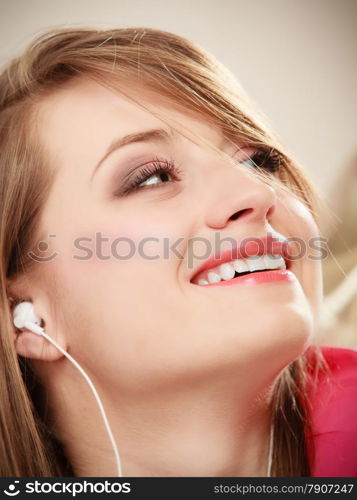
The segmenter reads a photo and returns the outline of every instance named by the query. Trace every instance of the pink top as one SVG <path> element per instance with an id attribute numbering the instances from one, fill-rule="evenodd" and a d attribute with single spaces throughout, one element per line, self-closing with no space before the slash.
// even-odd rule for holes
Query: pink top
<path id="1" fill-rule="evenodd" d="M 315 460 L 312 464 L 312 477 L 357 477 L 357 350 L 324 346 L 321 349 L 330 369 L 330 376 L 326 373 L 321 373 L 315 389 L 311 389 L 313 439 L 315 448 Z M 312 462 L 310 449 L 310 463 Z"/>

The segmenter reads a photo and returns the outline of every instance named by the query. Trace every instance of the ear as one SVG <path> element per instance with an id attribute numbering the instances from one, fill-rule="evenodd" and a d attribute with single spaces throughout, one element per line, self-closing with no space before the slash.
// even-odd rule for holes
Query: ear
<path id="1" fill-rule="evenodd" d="M 19 284 L 12 282 L 8 289 L 11 294 L 9 300 L 10 306 L 12 310 L 17 301 L 13 297 L 21 298 L 32 302 L 36 313 L 42 320 L 42 326 L 47 335 L 55 340 L 63 349 L 67 351 L 68 347 L 66 339 L 62 333 L 60 327 L 51 318 L 49 313 L 50 309 L 47 298 L 39 291 L 36 297 L 34 292 L 30 294 L 21 286 L 19 290 Z M 27 329 L 20 330 L 13 326 L 14 330 L 15 343 L 16 351 L 18 355 L 37 360 L 46 361 L 56 361 L 64 356 L 55 346 L 42 336 L 34 333 Z"/>

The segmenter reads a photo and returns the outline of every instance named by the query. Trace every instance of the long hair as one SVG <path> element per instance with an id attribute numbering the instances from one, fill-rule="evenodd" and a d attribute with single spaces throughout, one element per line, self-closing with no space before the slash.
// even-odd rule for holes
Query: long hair
<path id="1" fill-rule="evenodd" d="M 40 101 L 77 78 L 88 77 L 104 85 L 116 86 L 133 80 L 212 121 L 229 137 L 234 137 L 251 146 L 263 147 L 280 155 L 279 177 L 281 182 L 304 202 L 313 214 L 315 209 L 315 194 L 301 168 L 293 161 L 264 123 L 264 119 L 254 107 L 227 69 L 200 48 L 183 38 L 164 31 L 144 28 L 101 30 L 84 28 L 80 29 L 55 29 L 38 36 L 22 55 L 10 61 L 0 75 L 0 359 L 0 476 L 67 476 L 73 474 L 60 443 L 55 438 L 46 419 L 43 389 L 25 359 L 16 355 L 8 283 L 11 278 L 26 275 L 29 280 L 39 278 L 36 263 L 27 256 L 39 237 L 39 219 L 55 177 L 44 145 L 40 143 L 37 129 L 36 112 Z M 273 407 L 274 438 L 272 476 L 310 476 L 310 468 L 305 437 L 310 423 L 306 384 L 307 362 L 304 354 L 285 368 L 279 376 L 274 390 Z"/>

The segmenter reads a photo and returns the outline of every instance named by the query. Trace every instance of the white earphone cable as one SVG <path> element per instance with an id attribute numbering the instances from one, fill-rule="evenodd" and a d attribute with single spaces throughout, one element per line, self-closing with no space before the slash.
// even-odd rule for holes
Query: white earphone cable
<path id="1" fill-rule="evenodd" d="M 61 347 L 55 340 L 48 336 L 42 327 L 32 324 L 27 326 L 33 331 L 36 326 L 36 333 L 43 336 L 47 340 L 65 356 L 78 370 L 84 378 L 92 391 L 98 405 L 103 421 L 111 443 L 114 452 L 117 471 L 118 477 L 122 477 L 122 471 L 121 462 L 117 445 L 115 440 L 107 417 L 102 403 L 93 383 L 90 378 L 85 371 L 74 358 Z"/>
<path id="2" fill-rule="evenodd" d="M 47 335 L 42 327 L 32 322 L 28 322 L 23 325 L 36 334 L 41 335 L 47 340 L 69 360 L 81 374 L 89 386 L 94 396 L 98 406 L 109 438 L 114 452 L 117 472 L 117 477 L 123 477 L 121 462 L 117 445 L 112 432 L 104 407 L 92 381 L 85 371 L 76 360 L 59 345 L 54 339 Z M 273 447 L 274 433 L 273 424 L 271 424 L 270 431 L 269 441 L 268 460 L 266 477 L 271 477 Z"/>

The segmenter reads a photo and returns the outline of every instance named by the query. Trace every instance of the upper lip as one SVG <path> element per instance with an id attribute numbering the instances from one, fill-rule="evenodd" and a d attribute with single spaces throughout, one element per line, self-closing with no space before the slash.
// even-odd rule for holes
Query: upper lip
<path id="1" fill-rule="evenodd" d="M 231 247 L 221 252 L 217 258 L 214 254 L 210 257 L 193 271 L 190 280 L 192 282 L 196 275 L 204 271 L 218 266 L 224 263 L 237 259 L 243 259 L 252 256 L 272 254 L 279 254 L 284 258 L 287 268 L 289 268 L 288 249 L 288 241 L 284 239 L 270 236 L 256 237 L 251 236 L 245 238 Z"/>

